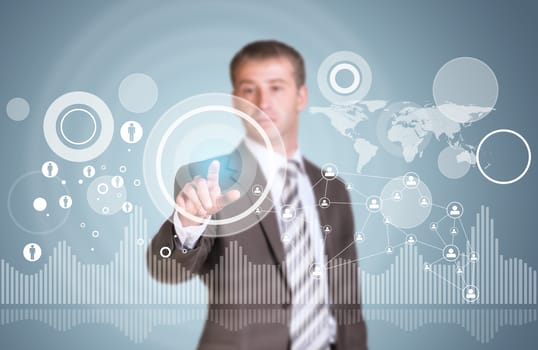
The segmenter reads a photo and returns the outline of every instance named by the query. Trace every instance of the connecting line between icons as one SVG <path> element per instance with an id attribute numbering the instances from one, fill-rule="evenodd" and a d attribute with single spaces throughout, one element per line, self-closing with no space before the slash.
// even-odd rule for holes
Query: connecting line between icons
<path id="1" fill-rule="evenodd" d="M 325 185 L 324 197 L 328 196 L 327 195 L 328 183 L 330 181 L 326 180 Z"/>
<path id="2" fill-rule="evenodd" d="M 438 250 L 443 251 L 443 249 L 429 244 L 421 241 L 419 240 L 418 239 L 417 243 L 420 244 L 433 248 Z"/>
<path id="3" fill-rule="evenodd" d="M 391 180 L 394 178 L 388 177 L 379 176 L 371 175 L 367 175 L 358 173 L 346 172 L 340 172 L 341 175 L 347 175 L 363 177 L 374 178 L 386 180 Z"/>
<path id="4" fill-rule="evenodd" d="M 461 288 L 453 283 L 446 279 L 440 275 L 436 273 L 432 270 L 429 272 L 435 275 L 443 280 L 449 284 L 453 285 L 455 287 L 460 290 L 464 289 L 462 288 Z"/>
<path id="5" fill-rule="evenodd" d="M 327 265 L 333 260 L 339 256 L 346 250 L 351 246 L 355 244 L 355 239 L 353 239 L 353 241 L 336 255 L 331 258 L 327 263 Z M 360 232 L 364 232 L 364 229 L 369 220 L 371 213 L 369 213 L 360 231 Z"/>
<path id="6" fill-rule="evenodd" d="M 330 202 L 330 204 L 338 204 L 355 205 L 365 205 L 365 203 L 363 202 Z"/>
<path id="7" fill-rule="evenodd" d="M 389 231 L 388 226 L 389 226 L 388 224 L 384 226 L 386 226 L 386 234 L 387 242 L 387 246 L 390 246 L 390 242 Z"/>
<path id="8" fill-rule="evenodd" d="M 363 197 L 366 198 L 369 196 L 367 196 L 358 190 L 354 188 L 351 189 L 351 190 L 357 193 Z"/>
<path id="9" fill-rule="evenodd" d="M 440 208 L 446 210 L 446 207 L 444 207 L 440 205 L 432 203 L 432 207 L 435 207 Z M 446 218 L 446 215 L 445 216 Z"/>
<path id="10" fill-rule="evenodd" d="M 447 244 L 443 239 L 441 235 L 439 233 L 437 229 L 435 229 L 435 231 L 437 235 L 445 247 Z"/>
<path id="11" fill-rule="evenodd" d="M 322 176 L 316 183 L 312 185 L 312 188 L 316 187 L 324 178 Z"/>
<path id="12" fill-rule="evenodd" d="M 461 218 L 458 218 L 458 221 L 464 233 L 466 239 L 466 243 L 467 247 L 471 249 L 472 252 L 474 250 L 467 235 L 465 228 L 461 221 Z"/>

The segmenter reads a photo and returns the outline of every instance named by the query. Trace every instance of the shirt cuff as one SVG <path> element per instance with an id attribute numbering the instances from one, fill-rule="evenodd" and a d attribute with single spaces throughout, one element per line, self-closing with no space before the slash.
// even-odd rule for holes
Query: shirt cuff
<path id="1" fill-rule="evenodd" d="M 183 227 L 183 226 L 176 210 L 174 213 L 174 222 L 173 220 L 174 227 L 177 237 L 183 248 L 193 249 L 207 227 L 208 224 L 206 223 L 199 225 Z"/>

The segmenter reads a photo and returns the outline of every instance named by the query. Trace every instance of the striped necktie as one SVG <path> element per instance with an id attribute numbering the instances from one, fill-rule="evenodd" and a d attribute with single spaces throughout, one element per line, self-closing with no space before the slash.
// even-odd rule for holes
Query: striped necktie
<path id="1" fill-rule="evenodd" d="M 325 268 L 315 263 L 315 257 L 310 236 L 307 231 L 307 224 L 305 214 L 299 197 L 298 180 L 298 175 L 301 170 L 300 165 L 297 161 L 292 160 L 288 162 L 287 169 L 282 171 L 285 176 L 285 184 L 283 188 L 281 199 L 282 209 L 281 216 L 283 240 L 285 249 L 285 267 L 292 298 L 292 313 L 290 321 L 290 332 L 291 350 L 308 349 L 308 350 L 329 349 L 329 311 L 325 299 L 325 290 L 320 278 Z"/>

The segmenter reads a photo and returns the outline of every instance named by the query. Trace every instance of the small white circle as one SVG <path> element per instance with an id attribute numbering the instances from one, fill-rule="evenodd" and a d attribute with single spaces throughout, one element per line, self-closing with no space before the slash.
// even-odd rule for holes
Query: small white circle
<path id="1" fill-rule="evenodd" d="M 89 165 L 83 168 L 83 176 L 85 176 L 87 178 L 92 178 L 95 174 L 95 168 L 93 166 Z"/>
<path id="2" fill-rule="evenodd" d="M 329 76 L 329 83 L 333 90 L 341 94 L 349 94 L 355 91 L 359 85 L 361 80 L 360 73 L 354 65 L 347 63 L 340 63 L 331 69 Z M 336 77 L 339 72 L 344 70 L 349 71 L 353 76 L 353 80 L 351 84 L 347 87 L 343 87 L 336 82 Z"/>
<path id="3" fill-rule="evenodd" d="M 47 207 L 47 202 L 44 198 L 40 197 L 38 197 L 34 199 L 33 203 L 33 207 L 36 211 L 40 212 L 44 211 Z"/>
<path id="4" fill-rule="evenodd" d="M 338 175 L 338 169 L 335 164 L 331 163 L 327 163 L 322 167 L 321 172 L 322 177 L 326 180 L 330 181 L 336 179 Z"/>
<path id="5" fill-rule="evenodd" d="M 124 180 L 122 176 L 117 175 L 117 176 L 112 177 L 111 182 L 112 186 L 117 189 L 122 188 L 124 184 Z"/>
<path id="6" fill-rule="evenodd" d="M 97 238 L 99 237 L 100 233 L 99 231 L 95 230 L 93 231 L 92 232 L 92 237 Z"/>
<path id="7" fill-rule="evenodd" d="M 141 181 L 140 179 L 136 179 L 133 181 L 133 185 L 136 187 L 142 186 L 141 185 Z"/>
<path id="8" fill-rule="evenodd" d="M 125 165 L 121 165 L 119 168 L 120 173 L 125 173 L 127 171 L 127 167 Z"/>
<path id="9" fill-rule="evenodd" d="M 325 197 L 321 197 L 318 203 L 318 204 L 321 208 L 325 209 L 329 207 L 331 202 L 330 202 L 329 198 Z"/>
<path id="10" fill-rule="evenodd" d="M 332 226 L 330 225 L 324 225 L 322 229 L 322 230 L 324 234 L 328 234 L 332 232 Z"/>
<path id="11" fill-rule="evenodd" d="M 64 195 L 60 197 L 58 201 L 60 207 L 64 209 L 67 209 L 71 207 L 72 205 L 72 198 L 68 195 Z"/>
<path id="12" fill-rule="evenodd" d="M 129 144 L 134 144 L 140 141 L 143 135 L 143 128 L 138 122 L 134 121 L 127 121 L 121 126 L 120 131 L 120 135 L 123 141 Z"/>
<path id="13" fill-rule="evenodd" d="M 140 238 L 138 238 L 137 243 L 140 247 L 141 246 L 144 244 L 144 239 Z"/>
<path id="14" fill-rule="evenodd" d="M 102 213 L 106 215 L 110 213 L 110 208 L 108 207 L 103 207 L 102 209 Z"/>
<path id="15" fill-rule="evenodd" d="M 161 257 L 165 258 L 169 258 L 171 256 L 172 252 L 170 248 L 166 246 L 160 249 L 160 253 Z"/>
<path id="16" fill-rule="evenodd" d="M 446 245 L 443 250 L 443 258 L 447 261 L 452 262 L 457 260 L 459 256 L 459 249 L 457 246 L 450 244 L 451 245 Z"/>
<path id="17" fill-rule="evenodd" d="M 479 298 L 479 291 L 477 287 L 473 285 L 466 285 L 462 290 L 463 299 L 468 302 L 476 302 Z"/>
<path id="18" fill-rule="evenodd" d="M 47 161 L 45 162 L 44 162 L 41 169 L 44 176 L 48 178 L 52 178 L 56 176 L 58 173 L 58 166 L 55 162 L 51 161 Z"/>
<path id="19" fill-rule="evenodd" d="M 122 204 L 122 210 L 124 213 L 128 213 L 132 212 L 133 208 L 133 204 L 131 202 L 127 201 Z"/>
<path id="20" fill-rule="evenodd" d="M 80 228 L 85 228 L 86 226 L 87 225 L 83 222 L 80 223 Z"/>
<path id="21" fill-rule="evenodd" d="M 102 195 L 106 194 L 107 193 L 109 189 L 108 185 L 104 183 L 101 183 L 97 185 L 97 192 Z"/>
<path id="22" fill-rule="evenodd" d="M 83 184 L 84 181 L 81 179 L 79 179 L 78 182 L 78 184 Z"/>
<path id="23" fill-rule="evenodd" d="M 511 184 L 519 181 L 522 177 L 526 175 L 531 163 L 531 151 L 530 147 L 528 143 L 524 137 L 518 133 L 510 129 L 499 129 L 493 131 L 489 133 L 479 142 L 476 153 L 476 163 L 481 174 L 488 180 L 493 183 L 502 185 Z M 520 139 L 524 144 L 527 150 L 528 156 L 528 160 L 525 168 L 521 174 L 513 179 L 504 181 L 497 180 L 487 175 L 481 165 L 480 160 L 480 154 L 481 148 L 484 142 L 490 137 L 498 133 L 508 133 L 514 135 Z"/>
<path id="24" fill-rule="evenodd" d="M 405 187 L 409 189 L 413 189 L 418 187 L 420 179 L 419 178 L 418 174 L 417 174 L 414 172 L 409 172 L 404 175 L 402 180 Z"/>
<path id="25" fill-rule="evenodd" d="M 40 246 L 36 243 L 29 243 L 24 246 L 23 251 L 23 256 L 27 261 L 31 262 L 35 262 L 39 260 L 42 254 L 42 251 Z"/>
<path id="26" fill-rule="evenodd" d="M 375 213 L 380 211 L 382 206 L 382 201 L 380 197 L 378 196 L 371 196 L 367 198 L 366 203 L 366 207 L 369 212 L 374 213 Z"/>
<path id="27" fill-rule="evenodd" d="M 456 219 L 460 218 L 463 214 L 463 207 L 461 203 L 457 202 L 450 202 L 447 206 L 446 208 L 447 214 L 450 218 L 455 219 Z"/>

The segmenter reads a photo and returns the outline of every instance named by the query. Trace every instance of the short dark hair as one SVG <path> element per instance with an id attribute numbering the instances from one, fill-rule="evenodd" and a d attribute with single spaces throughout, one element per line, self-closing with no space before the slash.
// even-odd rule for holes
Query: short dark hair
<path id="1" fill-rule="evenodd" d="M 285 43 L 274 40 L 262 40 L 252 42 L 246 45 L 238 52 L 235 55 L 230 63 L 230 77 L 233 85 L 235 85 L 235 74 L 238 68 L 244 61 L 251 60 L 261 60 L 284 57 L 288 59 L 294 68 L 294 74 L 296 83 L 298 87 L 304 85 L 306 76 L 304 62 L 303 58 L 297 50 Z"/>

